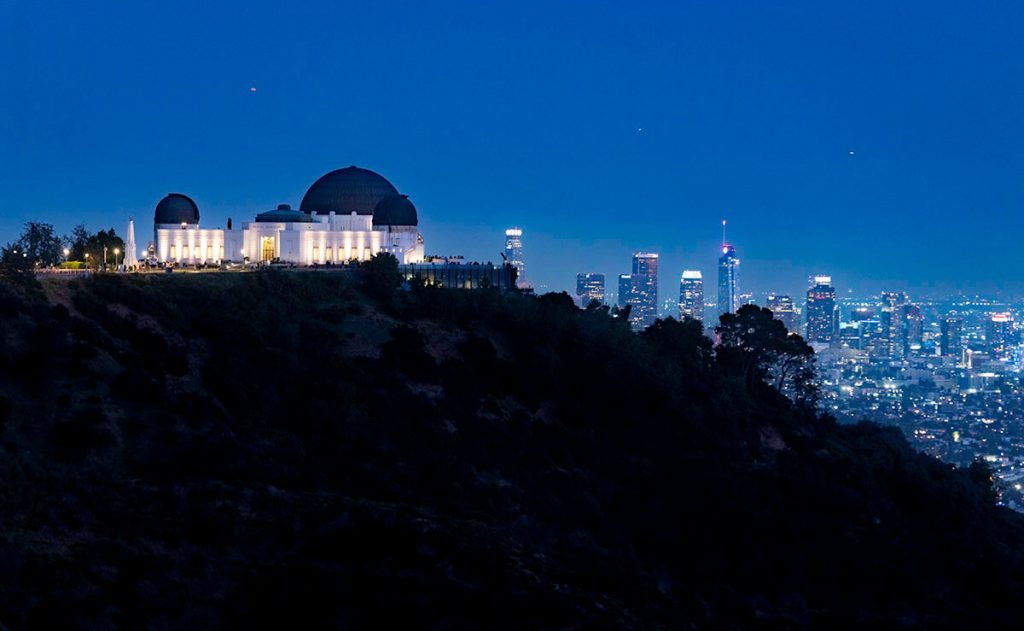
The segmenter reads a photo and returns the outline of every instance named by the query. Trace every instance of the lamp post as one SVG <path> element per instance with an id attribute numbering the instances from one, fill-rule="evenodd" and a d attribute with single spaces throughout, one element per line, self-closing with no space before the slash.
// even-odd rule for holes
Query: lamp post
<path id="1" fill-rule="evenodd" d="M 116 270 L 119 266 L 118 261 L 118 256 L 120 253 L 120 249 L 115 247 L 113 251 L 115 255 L 115 268 Z"/>
<path id="2" fill-rule="evenodd" d="M 105 245 L 103 248 L 103 267 L 104 271 L 106 271 L 107 265 L 107 255 L 108 247 Z"/>
<path id="3" fill-rule="evenodd" d="M 65 263 L 67 263 L 70 252 L 71 251 L 67 248 L 63 248 L 63 253 L 65 257 Z"/>

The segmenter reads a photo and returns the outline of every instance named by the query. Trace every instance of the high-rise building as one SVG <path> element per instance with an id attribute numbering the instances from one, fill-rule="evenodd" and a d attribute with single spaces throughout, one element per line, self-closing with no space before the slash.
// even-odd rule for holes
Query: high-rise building
<path id="1" fill-rule="evenodd" d="M 605 301 L 605 275 L 600 273 L 578 273 L 576 277 L 576 293 L 578 304 L 582 307 L 587 307 L 590 303 L 595 301 L 603 305 Z"/>
<path id="2" fill-rule="evenodd" d="M 857 350 L 863 350 L 862 321 L 844 322 L 840 324 L 837 334 L 838 345 L 842 348 L 847 348 Z"/>
<path id="3" fill-rule="evenodd" d="M 635 330 L 642 328 L 637 304 L 640 300 L 638 283 L 635 283 L 632 274 L 620 274 L 618 278 L 618 307 L 622 309 L 628 306 L 630 307 L 629 320 L 631 327 Z"/>
<path id="4" fill-rule="evenodd" d="M 704 297 L 702 273 L 696 270 L 683 270 L 680 283 L 679 312 L 680 319 L 687 317 L 702 321 L 704 317 Z"/>
<path id="5" fill-rule="evenodd" d="M 517 286 L 527 286 L 522 240 L 523 234 L 522 228 L 513 227 L 505 230 L 505 256 L 508 263 L 517 271 Z"/>
<path id="6" fill-rule="evenodd" d="M 859 327 L 860 349 L 866 352 L 869 356 L 876 357 L 887 357 L 889 348 L 888 338 L 885 330 L 879 317 L 873 315 L 869 317 L 862 317 L 856 320 L 851 321 L 851 324 L 855 324 Z"/>
<path id="7" fill-rule="evenodd" d="M 989 352 L 996 356 L 1002 356 L 1005 352 L 1008 345 L 1012 342 L 1013 324 L 1013 319 L 1011 313 L 994 313 L 986 323 L 985 330 L 986 342 Z"/>
<path id="8" fill-rule="evenodd" d="M 876 309 L 870 307 L 861 306 L 853 308 L 849 311 L 847 319 L 851 322 L 857 322 L 865 320 L 877 319 L 877 314 Z"/>
<path id="9" fill-rule="evenodd" d="M 771 310 L 775 319 L 780 320 L 789 332 L 794 333 L 798 332 L 798 323 L 797 314 L 794 303 L 790 296 L 786 295 L 777 295 L 772 293 L 767 296 L 767 308 Z"/>
<path id="10" fill-rule="evenodd" d="M 908 357 L 912 354 L 916 354 L 920 352 L 923 341 L 924 320 L 920 305 L 909 304 L 902 307 L 902 324 L 900 340 L 903 356 Z"/>
<path id="11" fill-rule="evenodd" d="M 834 340 L 838 327 L 838 312 L 836 306 L 836 293 L 830 276 L 820 275 L 813 278 L 811 287 L 807 290 L 806 309 L 806 338 L 808 342 L 816 343 L 829 344 Z"/>
<path id="12" fill-rule="evenodd" d="M 881 333 L 884 343 L 878 345 L 876 350 L 879 355 L 894 358 L 902 357 L 903 352 L 902 335 L 904 335 L 903 318 L 904 312 L 903 307 L 910 303 L 905 292 L 881 292 L 881 306 L 879 314 Z"/>
<path id="13" fill-rule="evenodd" d="M 647 327 L 657 319 L 658 311 L 658 254 L 638 252 L 634 254 L 632 264 L 632 274 L 619 275 L 619 306 L 623 307 L 627 305 L 631 305 L 630 322 L 634 329 L 638 330 Z"/>
<path id="14" fill-rule="evenodd" d="M 740 261 L 733 246 L 723 242 L 722 249 L 722 254 L 719 259 L 718 274 L 718 313 L 722 314 L 735 312 L 739 305 L 738 269 Z"/>
<path id="15" fill-rule="evenodd" d="M 940 352 L 942 356 L 946 356 L 960 358 L 963 350 L 963 322 L 961 318 L 951 315 L 949 315 L 942 320 L 940 324 Z"/>

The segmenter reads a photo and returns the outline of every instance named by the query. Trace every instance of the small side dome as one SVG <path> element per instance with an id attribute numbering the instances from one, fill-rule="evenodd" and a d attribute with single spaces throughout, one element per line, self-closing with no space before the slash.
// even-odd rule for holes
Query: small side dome
<path id="1" fill-rule="evenodd" d="M 197 226 L 199 222 L 199 211 L 195 202 L 187 196 L 179 193 L 170 193 L 159 202 L 155 208 L 154 224 L 172 224 L 179 225 L 183 223 Z"/>
<path id="2" fill-rule="evenodd" d="M 294 210 L 287 204 L 279 204 L 276 209 L 264 212 L 257 215 L 255 221 L 258 223 L 310 223 L 314 222 L 313 217 L 298 210 Z"/>
<path id="3" fill-rule="evenodd" d="M 418 218 L 416 208 L 406 195 L 397 194 L 386 197 L 379 202 L 374 210 L 372 222 L 374 226 L 418 226 Z"/>

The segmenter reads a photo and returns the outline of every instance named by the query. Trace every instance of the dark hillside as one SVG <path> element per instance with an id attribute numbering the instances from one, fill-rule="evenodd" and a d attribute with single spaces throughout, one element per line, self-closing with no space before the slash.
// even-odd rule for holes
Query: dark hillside
<path id="1" fill-rule="evenodd" d="M 389 277 L 369 269 L 362 284 L 332 272 L 121 276 L 43 283 L 13 275 L 0 281 L 0 621 L 11 627 L 199 627 L 311 623 L 357 627 L 409 623 L 441 628 L 657 627 L 1017 626 L 1024 612 L 1024 521 L 996 506 L 985 466 L 961 470 L 914 452 L 898 431 L 869 424 L 838 426 L 738 372 L 736 358 L 715 353 L 696 325 L 665 320 L 638 336 L 602 309 L 577 310 L 565 295 L 530 297 L 488 291 L 392 290 Z"/>

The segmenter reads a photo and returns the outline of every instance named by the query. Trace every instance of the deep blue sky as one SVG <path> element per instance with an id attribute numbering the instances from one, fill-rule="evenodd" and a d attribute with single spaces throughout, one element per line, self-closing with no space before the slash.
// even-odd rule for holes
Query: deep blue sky
<path id="1" fill-rule="evenodd" d="M 123 231 L 130 212 L 146 235 L 155 203 L 170 190 L 196 198 L 207 227 L 246 219 L 283 201 L 297 205 L 308 185 L 327 170 L 355 164 L 381 172 L 417 204 L 428 251 L 497 260 L 507 224 L 526 229 L 528 276 L 541 287 L 571 288 L 576 271 L 628 272 L 632 250 L 649 248 L 662 253 L 662 293 L 674 293 L 682 267 L 698 267 L 712 280 L 721 220 L 725 216 L 743 262 L 742 289 L 800 292 L 809 273 L 832 272 L 841 291 L 906 285 L 919 293 L 960 286 L 968 290 L 1022 289 L 1024 218 L 1024 4 L 975 2 L 735 3 L 726 2 L 302 3 L 147 2 L 55 4 L 17 0 L 0 5 L 0 242 L 13 239 L 24 221 L 43 218 L 65 232 L 76 222 Z"/>

